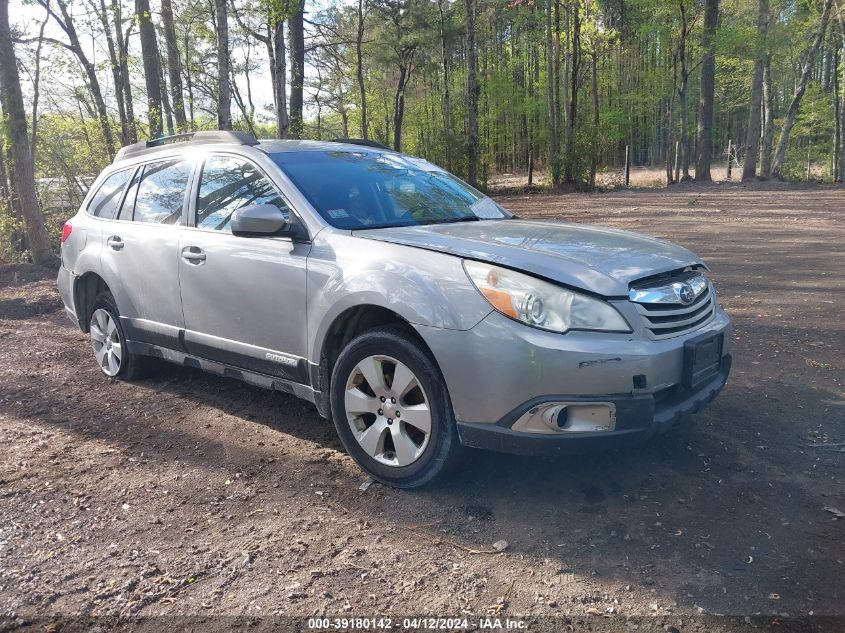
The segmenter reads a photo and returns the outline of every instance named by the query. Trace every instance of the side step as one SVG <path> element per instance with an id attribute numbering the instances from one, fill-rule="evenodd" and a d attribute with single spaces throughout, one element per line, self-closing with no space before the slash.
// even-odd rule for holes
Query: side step
<path id="1" fill-rule="evenodd" d="M 312 403 L 316 403 L 316 396 L 314 391 L 310 386 L 285 379 L 243 369 L 152 344 L 134 341 L 127 341 L 128 350 L 132 353 L 158 358 L 179 365 L 195 368 L 224 377 L 237 379 L 252 385 L 267 389 L 291 394 Z"/>

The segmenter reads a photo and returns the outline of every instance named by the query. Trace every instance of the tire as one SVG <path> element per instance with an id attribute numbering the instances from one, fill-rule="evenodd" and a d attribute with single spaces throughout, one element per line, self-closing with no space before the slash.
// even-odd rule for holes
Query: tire
<path id="1" fill-rule="evenodd" d="M 341 353 L 332 371 L 330 390 L 332 417 L 339 436 L 349 454 L 373 479 L 397 488 L 418 488 L 430 483 L 450 470 L 456 463 L 460 447 L 452 408 L 441 372 L 430 354 L 420 346 L 409 332 L 399 327 L 385 327 L 368 331 L 353 339 Z"/>
<path id="2" fill-rule="evenodd" d="M 126 343 L 127 339 L 113 298 L 110 293 L 104 292 L 97 296 L 92 307 L 89 325 L 89 335 L 96 360 L 100 369 L 106 377 L 128 381 L 135 381 L 149 374 L 149 358 L 129 352 Z"/>

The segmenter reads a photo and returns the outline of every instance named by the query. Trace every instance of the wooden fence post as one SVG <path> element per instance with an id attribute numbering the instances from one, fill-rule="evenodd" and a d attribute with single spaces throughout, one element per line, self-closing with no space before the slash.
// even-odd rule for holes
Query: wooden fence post
<path id="1" fill-rule="evenodd" d="M 674 173 L 674 179 L 676 182 L 679 180 L 680 160 L 679 154 L 680 142 L 679 140 L 676 140 L 675 147 Z"/>
<path id="2" fill-rule="evenodd" d="M 528 145 L 528 154 L 527 158 L 528 164 L 528 187 L 531 187 L 533 184 L 533 172 L 534 168 L 533 159 L 533 148 L 530 142 Z"/>
<path id="3" fill-rule="evenodd" d="M 629 145 L 626 145 L 625 152 L 625 165 L 624 180 L 624 184 L 626 188 L 630 186 L 630 158 Z"/>
<path id="4" fill-rule="evenodd" d="M 727 169 L 726 173 L 728 181 L 730 181 L 732 176 L 732 141 L 733 140 L 729 139 L 727 154 Z"/>
<path id="5" fill-rule="evenodd" d="M 809 183 L 810 180 L 811 174 L 811 146 L 808 146 L 807 156 L 807 160 L 806 179 Z"/>

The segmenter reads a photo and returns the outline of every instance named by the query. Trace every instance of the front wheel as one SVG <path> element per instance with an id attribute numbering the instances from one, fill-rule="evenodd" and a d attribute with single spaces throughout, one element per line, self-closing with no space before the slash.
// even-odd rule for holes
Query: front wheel
<path id="1" fill-rule="evenodd" d="M 331 374 L 331 404 L 334 423 L 345 448 L 360 466 L 376 480 L 400 488 L 415 488 L 428 484 L 455 462 L 459 444 L 451 406 L 442 376 L 436 364 L 407 331 L 400 328 L 390 327 L 369 331 L 352 340 L 340 355 Z"/>

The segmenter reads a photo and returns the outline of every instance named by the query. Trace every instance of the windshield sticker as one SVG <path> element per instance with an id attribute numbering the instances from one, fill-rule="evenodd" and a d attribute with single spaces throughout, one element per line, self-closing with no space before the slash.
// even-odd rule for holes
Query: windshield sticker
<path id="1" fill-rule="evenodd" d="M 341 208 L 335 209 L 329 209 L 325 212 L 333 219 L 337 219 L 348 218 L 349 216 L 346 210 Z"/>

